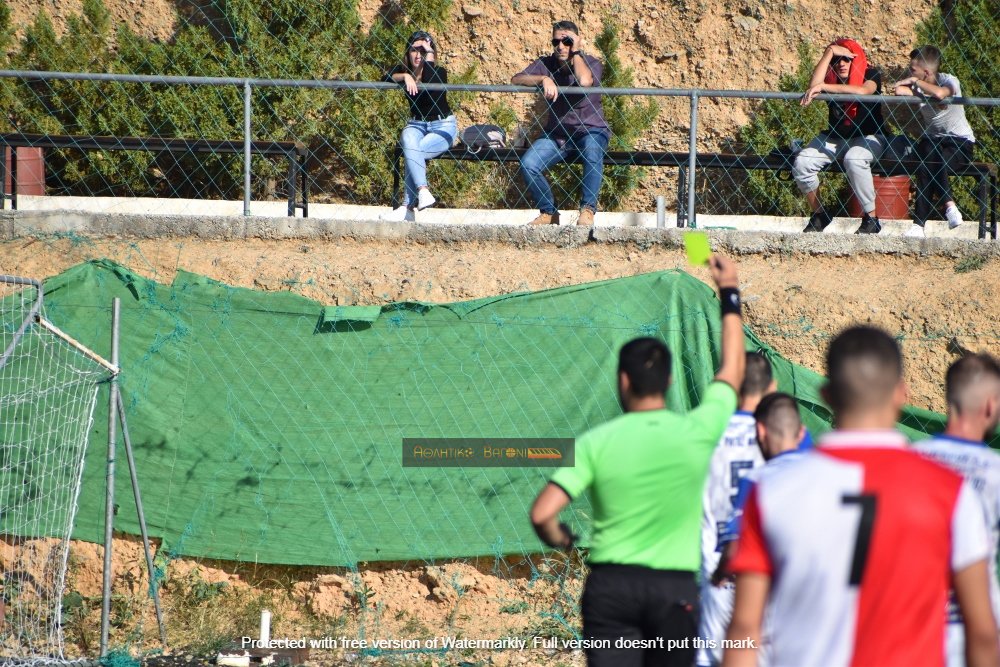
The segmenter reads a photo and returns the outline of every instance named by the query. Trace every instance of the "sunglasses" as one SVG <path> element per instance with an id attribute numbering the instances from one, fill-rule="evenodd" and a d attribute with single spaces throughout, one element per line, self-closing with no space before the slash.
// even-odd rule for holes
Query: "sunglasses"
<path id="1" fill-rule="evenodd" d="M 557 47 L 561 44 L 567 47 L 572 47 L 574 44 L 574 40 L 569 37 L 563 37 L 560 39 L 552 39 L 551 43 L 553 47 Z"/>
<path id="2" fill-rule="evenodd" d="M 847 62 L 849 63 L 854 59 L 843 56 L 836 56 L 831 59 L 830 66 L 835 66 L 840 64 L 843 62 Z"/>

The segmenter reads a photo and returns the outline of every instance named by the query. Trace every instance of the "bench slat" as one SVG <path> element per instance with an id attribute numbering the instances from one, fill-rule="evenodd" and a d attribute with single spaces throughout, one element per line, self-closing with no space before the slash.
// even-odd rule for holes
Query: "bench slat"
<path id="1" fill-rule="evenodd" d="M 690 154 L 686 152 L 630 151 L 607 151 L 603 163 L 610 166 L 670 167 L 679 168 L 678 189 L 678 226 L 683 226 L 687 216 L 681 212 L 686 198 Z M 994 239 L 997 234 L 998 165 L 982 162 L 973 162 L 953 172 L 956 176 L 977 178 L 978 182 L 976 194 L 980 207 L 979 226 L 979 237 L 984 239 L 988 228 Z M 715 153 L 695 153 L 695 168 L 754 170 L 791 171 L 795 155 L 788 151 L 776 151 L 768 155 Z M 524 148 L 486 148 L 474 154 L 460 145 L 449 149 L 434 159 L 447 159 L 459 161 L 518 162 L 528 149 Z M 872 172 L 884 176 L 913 175 L 921 164 L 919 160 L 906 159 L 902 160 L 882 160 L 872 163 Z M 401 148 L 397 143 L 393 156 L 392 205 L 401 204 L 400 187 L 402 179 Z M 843 166 L 834 160 L 825 170 L 835 172 L 843 172 Z M 571 156 L 569 163 L 579 163 L 579 156 Z M 987 227 L 987 211 L 991 225 Z"/>
<path id="2" fill-rule="evenodd" d="M 770 155 L 710 153 L 696 153 L 696 167 L 751 170 L 791 170 L 794 156 L 789 153 L 774 153 Z M 689 154 L 684 152 L 625 151 L 607 151 L 603 164 L 615 166 L 642 166 L 687 167 L 689 163 Z M 471 153 L 461 146 L 456 146 L 433 159 L 448 159 L 462 161 L 516 162 L 528 151 L 523 148 L 497 148 L 485 149 L 477 153 Z M 913 174 L 921 164 L 919 160 L 906 159 L 902 160 L 877 160 L 873 165 L 873 170 L 884 175 Z M 960 176 L 981 177 L 998 174 L 998 165 L 974 161 L 955 174 Z M 829 171 L 843 171 L 839 163 L 835 162 L 829 166 Z M 578 164 L 579 158 L 574 156 L 569 162 Z M 401 157 L 401 152 L 397 149 L 396 155 Z"/>

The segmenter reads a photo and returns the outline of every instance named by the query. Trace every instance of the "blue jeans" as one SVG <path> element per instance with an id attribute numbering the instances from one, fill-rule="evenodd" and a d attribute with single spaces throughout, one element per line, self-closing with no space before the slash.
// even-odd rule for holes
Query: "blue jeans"
<path id="1" fill-rule="evenodd" d="M 596 212 L 598 196 L 603 178 L 603 157 L 608 144 L 609 138 L 606 132 L 593 130 L 583 134 L 578 134 L 568 139 L 561 145 L 549 135 L 545 134 L 533 143 L 521 159 L 520 170 L 523 178 L 533 199 L 543 213 L 556 213 L 556 207 L 549 184 L 543 173 L 556 164 L 567 160 L 576 152 L 582 157 L 583 170 L 581 208 L 588 207 Z"/>
<path id="2" fill-rule="evenodd" d="M 410 120 L 402 132 L 400 140 L 405 164 L 405 194 L 404 205 L 416 206 L 418 188 L 427 186 L 426 171 L 426 161 L 440 155 L 451 147 L 457 135 L 457 122 L 455 116 L 451 115 L 441 120 L 431 121 Z"/>

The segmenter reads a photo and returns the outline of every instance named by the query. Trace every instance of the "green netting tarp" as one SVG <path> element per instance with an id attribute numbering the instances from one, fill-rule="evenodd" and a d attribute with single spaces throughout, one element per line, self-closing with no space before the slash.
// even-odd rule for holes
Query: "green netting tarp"
<path id="1" fill-rule="evenodd" d="M 717 301 L 712 290 L 686 273 L 673 271 L 452 304 L 398 303 L 380 307 L 333 307 L 291 294 L 234 288 L 182 271 L 171 285 L 157 284 L 108 261 L 83 264 L 45 282 L 48 317 L 97 352 L 109 352 L 111 298 L 121 297 L 121 380 L 149 529 L 173 554 L 283 564 L 348 565 L 375 560 L 422 560 L 532 552 L 541 549 L 527 519 L 528 508 L 549 472 L 538 468 L 402 468 L 402 438 L 443 437 L 494 438 L 572 437 L 620 413 L 615 388 L 616 352 L 624 342 L 641 335 L 662 337 L 674 353 L 674 379 L 667 399 L 672 409 L 686 410 L 697 404 L 719 361 Z M 89 447 L 74 537 L 99 542 L 102 533 L 106 448 L 106 392 L 102 392 Z M 774 364 L 780 387 L 799 397 L 808 426 L 816 433 L 826 430 L 829 416 L 818 395 L 821 378 L 764 348 Z M 139 532 L 123 455 L 118 457 L 116 530 Z M 903 425 L 912 437 L 942 428 L 941 416 L 921 411 L 908 413 Z M 578 527 L 585 527 L 591 508 L 583 501 L 571 508 Z M 763 347 L 749 331 L 750 348 Z"/>

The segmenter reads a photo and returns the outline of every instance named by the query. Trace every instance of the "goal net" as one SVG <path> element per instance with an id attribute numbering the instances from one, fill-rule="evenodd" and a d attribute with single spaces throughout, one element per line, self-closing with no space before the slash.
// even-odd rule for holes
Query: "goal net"
<path id="1" fill-rule="evenodd" d="M 0 275 L 0 499 L 0 665 L 30 665 L 65 662 L 61 628 L 61 610 L 69 542 L 79 492 L 83 461 L 100 382 L 110 377 L 113 367 L 62 332 L 44 318 L 42 286 L 36 280 Z"/>

